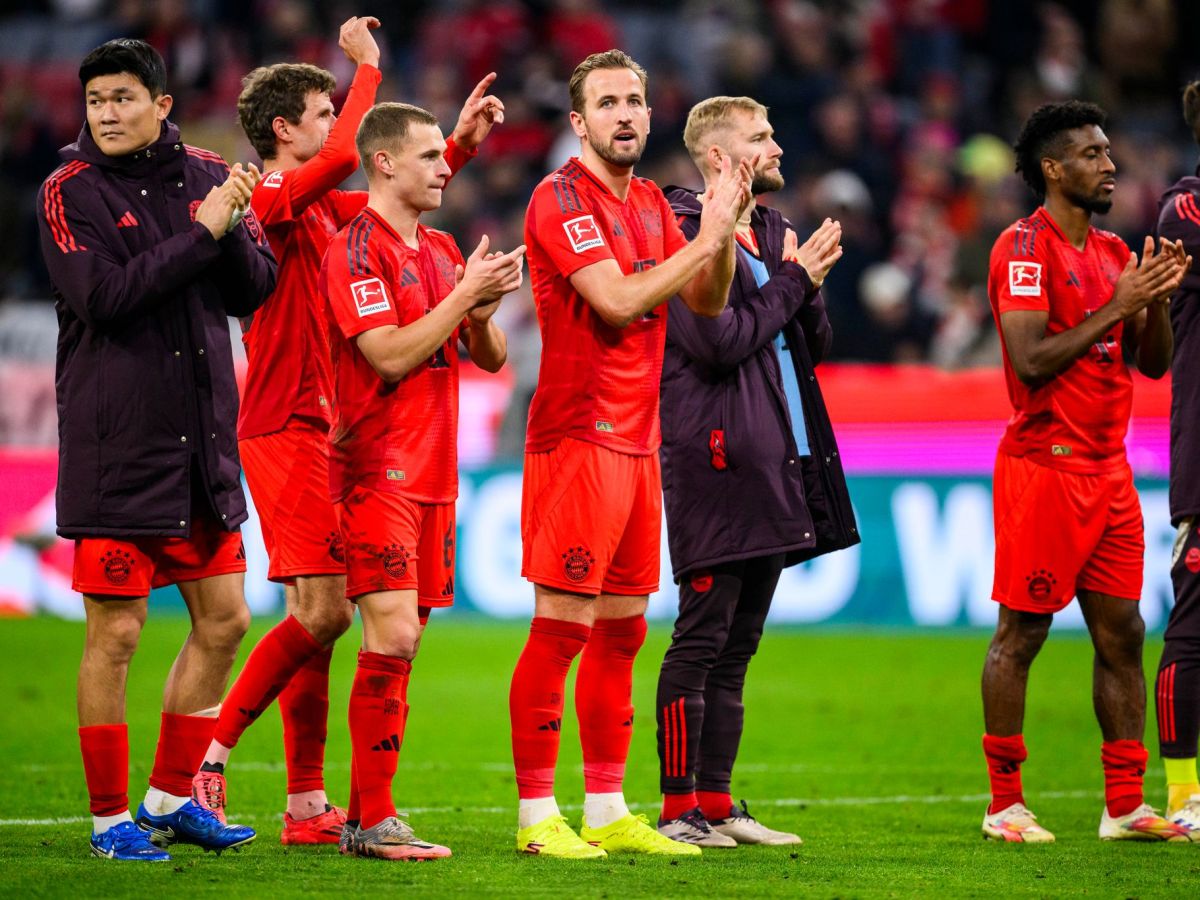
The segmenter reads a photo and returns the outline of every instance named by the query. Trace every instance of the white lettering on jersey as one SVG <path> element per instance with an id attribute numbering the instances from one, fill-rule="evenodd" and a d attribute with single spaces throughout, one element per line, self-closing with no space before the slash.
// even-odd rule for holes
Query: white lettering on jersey
<path id="1" fill-rule="evenodd" d="M 603 246 L 604 241 L 592 215 L 585 215 L 565 222 L 563 226 L 575 252 L 582 253 L 590 249 Z"/>
<path id="2" fill-rule="evenodd" d="M 1042 264 L 1034 262 L 1009 261 L 1009 281 L 1010 293 L 1014 296 L 1041 296 L 1042 290 L 1040 285 L 1042 274 Z"/>
<path id="3" fill-rule="evenodd" d="M 382 281 L 376 277 L 355 282 L 350 285 L 360 318 L 376 313 L 382 312 L 391 308 L 386 290 Z"/>

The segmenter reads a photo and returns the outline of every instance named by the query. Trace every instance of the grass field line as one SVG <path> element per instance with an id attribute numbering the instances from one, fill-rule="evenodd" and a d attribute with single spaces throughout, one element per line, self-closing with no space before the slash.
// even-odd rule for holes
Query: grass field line
<path id="1" fill-rule="evenodd" d="M 958 795 L 899 795 L 868 797 L 787 798 L 757 801 L 755 807 L 827 807 L 907 804 L 942 804 L 987 802 L 992 797 L 989 793 Z M 515 814 L 516 808 L 514 804 L 509 806 L 471 807 L 450 806 L 410 808 L 400 814 L 457 814 L 488 815 Z M 0 819 L 0 827 L 40 827 L 86 823 L 91 821 L 91 816 Z M 1092 799 L 1102 797 L 1102 793 L 1094 790 L 1074 790 L 1076 791 L 1039 792 L 1038 799 Z M 273 821 L 282 818 L 276 815 L 264 816 L 249 814 L 232 816 L 239 822 Z M 651 811 L 658 808 L 658 804 L 630 803 L 630 809 Z M 582 809 L 582 804 L 566 804 L 559 807 L 564 811 L 576 812 Z"/>

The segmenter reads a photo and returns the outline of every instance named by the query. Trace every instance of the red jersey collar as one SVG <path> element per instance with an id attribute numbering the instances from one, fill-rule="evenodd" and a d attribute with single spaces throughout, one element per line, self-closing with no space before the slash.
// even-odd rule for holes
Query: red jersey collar
<path id="1" fill-rule="evenodd" d="M 1074 246 L 1067 237 L 1058 224 L 1045 208 L 1044 206 L 1039 206 L 1029 218 L 1039 218 L 1046 223 L 1046 224 L 1061 241 L 1075 250 Z M 1097 230 L 1089 221 L 1088 231 L 1085 240 L 1085 249 L 1093 232 Z"/>
<path id="2" fill-rule="evenodd" d="M 362 213 L 368 215 L 377 223 L 382 226 L 385 230 L 400 247 L 411 255 L 418 255 L 420 246 L 425 243 L 427 229 L 425 225 L 419 222 L 417 224 L 417 230 L 418 248 L 412 248 L 406 242 L 381 214 L 369 206 L 365 206 Z"/>
<path id="3" fill-rule="evenodd" d="M 569 160 L 566 166 L 574 166 L 598 188 L 602 192 L 610 197 L 617 202 L 622 204 L 628 201 L 628 194 L 625 202 L 619 199 L 603 181 L 598 178 L 586 165 L 582 163 L 581 158 L 572 156 Z M 631 178 L 630 188 L 632 193 L 633 182 L 639 177 L 634 174 Z"/>

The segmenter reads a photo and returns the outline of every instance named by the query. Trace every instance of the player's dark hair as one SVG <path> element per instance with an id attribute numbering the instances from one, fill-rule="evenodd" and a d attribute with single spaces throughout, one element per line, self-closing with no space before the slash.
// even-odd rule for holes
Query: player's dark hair
<path id="1" fill-rule="evenodd" d="M 148 43 L 137 39 L 120 38 L 109 41 L 93 49 L 81 62 L 78 75 L 84 89 L 92 79 L 102 76 L 127 73 L 133 76 L 147 88 L 152 98 L 157 98 L 166 92 L 166 70 L 162 56 Z"/>
<path id="2" fill-rule="evenodd" d="M 576 67 L 569 81 L 568 88 L 572 111 L 582 115 L 585 110 L 584 85 L 587 75 L 594 71 L 604 69 L 629 69 L 637 75 L 640 80 L 644 96 L 648 89 L 648 77 L 645 69 L 626 53 L 618 49 L 612 49 L 604 52 L 591 54 Z"/>
<path id="3" fill-rule="evenodd" d="M 372 107 L 363 118 L 356 135 L 356 145 L 364 174 L 369 178 L 376 173 L 372 155 L 382 149 L 396 149 L 407 138 L 410 126 L 414 124 L 438 125 L 438 119 L 431 112 L 411 104 L 395 102 L 382 102 Z"/>
<path id="4" fill-rule="evenodd" d="M 1194 139 L 1200 145 L 1200 80 L 1192 82 L 1185 86 L 1182 99 L 1183 116 L 1186 123 L 1192 131 Z"/>
<path id="5" fill-rule="evenodd" d="M 256 152 L 262 160 L 275 159 L 277 152 L 273 122 L 278 116 L 293 124 L 298 124 L 306 108 L 308 94 L 315 93 L 331 94 L 336 87 L 336 80 L 331 73 L 314 65 L 282 63 L 253 69 L 243 80 L 243 88 L 237 103 L 239 123 Z"/>
<path id="6" fill-rule="evenodd" d="M 1016 171 L 1039 198 L 1045 198 L 1046 186 L 1040 162 L 1045 158 L 1060 159 L 1069 143 L 1066 132 L 1090 125 L 1105 126 L 1107 119 L 1105 111 L 1095 104 L 1075 100 L 1044 105 L 1035 110 L 1026 121 L 1014 146 L 1016 157 Z"/>

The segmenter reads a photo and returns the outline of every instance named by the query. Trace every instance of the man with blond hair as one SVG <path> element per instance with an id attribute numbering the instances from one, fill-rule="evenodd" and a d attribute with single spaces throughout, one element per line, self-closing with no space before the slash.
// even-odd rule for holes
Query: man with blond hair
<path id="1" fill-rule="evenodd" d="M 664 796 L 658 831 L 674 839 L 706 847 L 801 843 L 797 835 L 767 828 L 731 799 L 731 777 L 743 728 L 742 690 L 749 661 L 756 651 L 782 568 L 859 542 L 835 439 L 814 370 L 830 349 L 832 335 L 819 285 L 841 254 L 840 225 L 827 219 L 802 246 L 780 212 L 752 202 L 743 212 L 736 225 L 737 263 L 725 310 L 715 319 L 697 315 L 678 297 L 670 299 L 661 396 L 664 441 L 660 452 L 671 558 L 679 590 L 679 616 L 660 672 L 656 708 L 661 786 Z M 748 97 L 713 97 L 694 106 L 686 124 L 684 141 L 708 188 L 732 165 L 755 159 L 751 191 L 755 198 L 782 189 L 781 156 L 765 107 Z M 674 187 L 667 195 L 686 235 L 697 236 L 704 205 L 696 192 Z"/>

